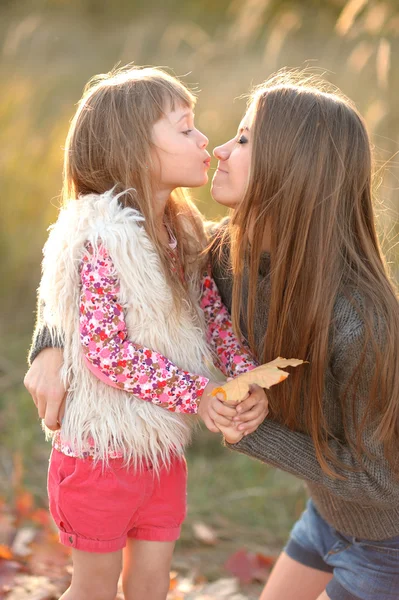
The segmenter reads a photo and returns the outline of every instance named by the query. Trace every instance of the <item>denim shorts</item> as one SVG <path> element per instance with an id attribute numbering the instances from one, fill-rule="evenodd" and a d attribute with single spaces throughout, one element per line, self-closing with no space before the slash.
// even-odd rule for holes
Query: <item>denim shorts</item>
<path id="1" fill-rule="evenodd" d="M 331 600 L 399 600 L 399 536 L 380 541 L 373 541 L 349 537 L 338 532 L 325 521 L 317 511 L 312 501 L 309 499 L 306 509 L 291 531 L 291 536 L 284 550 L 286 554 L 299 563 L 334 575 L 326 587 L 326 592 Z"/>

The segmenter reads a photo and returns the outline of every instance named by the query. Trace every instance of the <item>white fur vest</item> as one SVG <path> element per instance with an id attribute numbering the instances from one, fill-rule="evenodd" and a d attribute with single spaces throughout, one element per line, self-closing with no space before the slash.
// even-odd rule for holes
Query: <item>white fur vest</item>
<path id="1" fill-rule="evenodd" d="M 72 201 L 61 211 L 44 247 L 43 274 L 38 295 L 45 305 L 44 318 L 53 335 L 62 330 L 64 337 L 64 356 L 63 379 L 69 390 L 61 432 L 61 441 L 70 444 L 80 453 L 94 444 L 99 457 L 106 462 L 109 452 L 121 452 L 126 460 L 137 465 L 145 460 L 167 464 L 172 452 L 181 453 L 189 440 L 193 417 L 171 412 L 100 382 L 87 368 L 80 340 L 79 317 L 80 276 L 79 267 L 88 241 L 96 251 L 100 243 L 106 248 L 114 263 L 115 271 L 120 283 L 120 302 L 124 309 L 129 339 L 160 353 L 184 370 L 209 377 L 210 353 L 206 343 L 204 323 L 200 314 L 195 315 L 184 301 L 179 314 L 173 303 L 172 294 L 162 270 L 158 255 L 144 228 L 142 214 L 130 208 L 123 208 L 111 191 L 101 195 L 88 195 Z M 194 275 L 189 284 L 194 303 L 198 306 L 199 286 Z"/>

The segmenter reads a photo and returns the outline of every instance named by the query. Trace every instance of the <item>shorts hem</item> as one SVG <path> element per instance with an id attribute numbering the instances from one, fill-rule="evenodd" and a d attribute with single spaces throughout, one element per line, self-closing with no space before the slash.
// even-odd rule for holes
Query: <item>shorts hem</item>
<path id="1" fill-rule="evenodd" d="M 117 551 L 123 549 L 126 545 L 127 535 L 111 540 L 94 540 L 80 537 L 75 534 L 60 531 L 59 534 L 60 543 L 70 548 L 76 549 L 81 551 L 95 553 L 108 553 Z"/>
<path id="2" fill-rule="evenodd" d="M 332 579 L 328 584 L 326 588 L 326 592 L 331 600 L 362 600 L 361 598 L 355 595 L 350 592 L 339 583 L 336 579 Z"/>
<path id="3" fill-rule="evenodd" d="M 179 539 L 181 532 L 181 526 L 174 528 L 166 529 L 160 527 L 144 528 L 146 527 L 132 529 L 128 534 L 128 539 L 135 539 L 143 541 L 162 541 L 169 542 L 176 541 Z"/>
<path id="4" fill-rule="evenodd" d="M 333 573 L 333 568 L 326 564 L 320 556 L 314 552 L 310 551 L 305 548 L 292 538 L 290 538 L 287 544 L 283 550 L 289 557 L 298 562 L 304 565 L 317 570 L 329 573 Z"/>

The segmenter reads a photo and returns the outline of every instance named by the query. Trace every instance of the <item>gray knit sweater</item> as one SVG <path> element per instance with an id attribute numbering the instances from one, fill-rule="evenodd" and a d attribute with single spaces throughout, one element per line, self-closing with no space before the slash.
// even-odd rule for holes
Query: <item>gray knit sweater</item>
<path id="1" fill-rule="evenodd" d="M 371 456 L 357 457 L 348 444 L 344 429 L 339 399 L 359 362 L 363 348 L 364 324 L 350 301 L 343 296 L 336 299 L 333 318 L 334 328 L 334 343 L 329 353 L 330 358 L 326 375 L 323 404 L 327 423 L 335 437 L 329 444 L 340 462 L 355 470 L 351 471 L 336 470 L 347 480 L 332 478 L 324 473 L 317 459 L 314 445 L 311 436 L 291 430 L 267 417 L 257 430 L 234 445 L 226 444 L 232 449 L 260 460 L 297 476 L 305 481 L 316 508 L 325 520 L 338 531 L 349 536 L 374 540 L 382 540 L 399 535 L 399 480 L 395 477 L 384 455 L 382 446 L 373 439 L 373 431 L 367 428 L 363 441 Z M 270 292 L 270 256 L 265 253 L 261 258 L 257 295 L 263 300 L 257 303 L 255 315 L 255 333 L 258 355 L 262 354 L 264 334 L 266 330 Z M 221 257 L 217 253 L 213 256 L 212 271 L 225 305 L 231 312 L 232 288 L 232 278 L 228 268 L 228 248 Z M 373 354 L 370 350 L 361 373 L 361 384 L 356 392 L 360 408 L 367 398 L 374 368 Z M 347 433 L 355 442 L 355 429 L 352 422 L 347 424 Z M 248 281 L 244 272 L 243 283 L 243 300 L 248 296 Z M 245 323 L 241 324 L 246 335 Z M 394 459 L 399 461 L 399 453 Z"/>
<path id="2" fill-rule="evenodd" d="M 370 456 L 364 455 L 359 459 L 353 452 L 348 444 L 346 435 L 355 437 L 354 425 L 347 422 L 347 435 L 344 430 L 339 399 L 359 361 L 363 345 L 364 324 L 349 301 L 342 297 L 336 300 L 333 320 L 335 329 L 334 342 L 325 379 L 324 408 L 327 422 L 335 437 L 329 442 L 339 461 L 355 470 L 342 472 L 346 476 L 345 480 L 334 479 L 324 473 L 317 459 L 312 438 L 304 433 L 293 431 L 267 418 L 255 432 L 229 448 L 253 457 L 297 476 L 306 482 L 311 496 L 319 512 L 329 524 L 341 533 L 358 538 L 381 540 L 399 535 L 399 484 L 384 456 L 382 447 L 373 439 L 372 432 L 367 430 L 364 441 Z M 266 329 L 270 290 L 269 268 L 271 263 L 266 253 L 261 261 L 258 283 L 258 294 L 263 301 L 258 303 L 255 318 L 256 342 L 260 350 L 263 345 L 263 336 Z M 212 266 L 214 277 L 226 306 L 231 311 L 232 278 L 225 261 L 215 253 Z M 29 357 L 31 362 L 43 348 L 51 346 L 51 339 L 39 316 Z M 371 353 L 362 372 L 362 382 L 357 391 L 359 407 L 366 401 L 373 368 L 373 358 Z M 244 276 L 244 299 L 247 295 L 247 282 Z M 245 323 L 242 329 L 245 335 Z"/>

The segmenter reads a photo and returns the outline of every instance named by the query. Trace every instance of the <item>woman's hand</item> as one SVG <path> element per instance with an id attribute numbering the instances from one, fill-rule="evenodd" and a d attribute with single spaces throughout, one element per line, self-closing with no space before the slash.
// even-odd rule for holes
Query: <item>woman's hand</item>
<path id="1" fill-rule="evenodd" d="M 237 406 L 237 416 L 233 417 L 233 422 L 237 425 L 237 429 L 243 433 L 243 435 L 247 435 L 255 431 L 264 420 L 269 412 L 268 405 L 268 400 L 264 389 L 257 385 L 254 384 L 250 386 L 250 395 Z"/>
<path id="2" fill-rule="evenodd" d="M 65 404 L 66 390 L 61 380 L 60 374 L 60 370 L 63 364 L 63 350 L 59 348 L 46 348 L 37 356 L 25 376 L 24 380 L 24 384 L 26 388 L 31 395 L 38 410 L 39 417 L 43 419 L 46 426 L 53 431 L 59 429 L 64 412 Z"/>
<path id="3" fill-rule="evenodd" d="M 198 407 L 198 413 L 209 430 L 216 433 L 220 431 L 219 427 L 215 423 L 218 418 L 218 424 L 227 427 L 232 426 L 232 418 L 236 416 L 237 412 L 235 407 L 230 407 L 225 404 L 216 396 L 211 395 L 213 389 L 220 386 L 220 384 L 209 382 L 204 391 Z"/>

